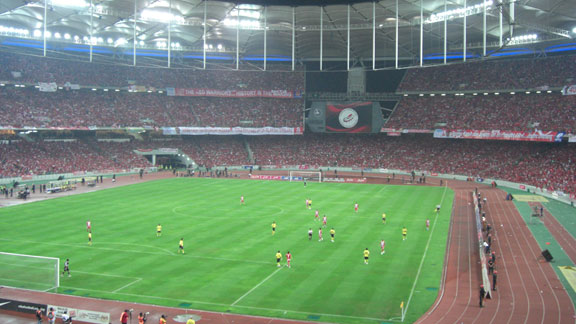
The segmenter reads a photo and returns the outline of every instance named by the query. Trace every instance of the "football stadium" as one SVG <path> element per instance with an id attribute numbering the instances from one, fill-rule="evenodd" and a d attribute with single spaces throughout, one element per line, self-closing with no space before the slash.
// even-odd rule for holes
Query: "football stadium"
<path id="1" fill-rule="evenodd" d="M 137 324 L 152 323 L 274 324 L 335 323 L 389 324 L 396 323 L 526 323 L 576 324 L 576 2 L 568 0 L 241 0 L 1 0 L 0 11 L 0 324 L 49 323 Z"/>

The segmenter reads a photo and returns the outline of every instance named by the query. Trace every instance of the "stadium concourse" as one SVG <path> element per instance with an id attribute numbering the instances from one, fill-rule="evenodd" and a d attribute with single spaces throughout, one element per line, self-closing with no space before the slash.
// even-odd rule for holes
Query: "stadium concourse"
<path id="1" fill-rule="evenodd" d="M 439 294 L 435 303 L 416 323 L 556 323 L 560 324 L 573 322 L 576 317 L 572 301 L 550 265 L 538 261 L 540 252 L 534 239 L 512 202 L 503 200 L 504 192 L 496 188 L 480 187 L 481 192 L 491 203 L 484 205 L 488 220 L 494 224 L 493 239 L 493 249 L 498 252 L 498 268 L 501 274 L 497 291 L 492 293 L 492 299 L 486 301 L 484 309 L 477 306 L 478 290 L 481 280 L 478 251 L 476 243 L 476 226 L 473 220 L 474 209 L 471 205 L 471 194 L 476 188 L 474 183 L 448 180 L 448 184 L 455 192 L 455 196 L 442 281 Z M 184 322 L 183 318 L 193 318 L 204 323 L 235 323 L 240 324 L 247 323 L 307 323 L 311 322 L 251 316 L 148 305 L 24 290 L 0 287 L 0 298 L 16 300 L 29 303 L 66 305 L 119 315 L 125 309 L 133 309 L 135 313 L 150 311 L 149 320 L 153 323 L 164 313 L 170 321 Z M 106 179 L 99 189 L 170 177 L 172 173 L 160 173 L 140 179 L 133 177 L 120 177 L 116 183 Z M 0 318 L 4 324 L 21 324 L 34 322 L 34 314 L 25 315 L 21 313 L 1 311 Z M 385 183 L 386 179 L 383 174 L 370 179 L 370 183 Z M 438 185 L 438 179 L 431 179 L 429 185 Z M 344 173 L 343 176 L 358 176 L 358 173 Z M 245 171 L 240 178 L 249 178 Z M 77 195 L 87 188 L 81 188 Z M 398 178 L 394 183 L 400 183 Z"/>

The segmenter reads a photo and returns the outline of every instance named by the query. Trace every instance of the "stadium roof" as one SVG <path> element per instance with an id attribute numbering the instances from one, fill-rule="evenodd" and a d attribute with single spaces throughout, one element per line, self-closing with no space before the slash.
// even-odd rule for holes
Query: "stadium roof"
<path id="1" fill-rule="evenodd" d="M 62 0 L 48 0 L 44 9 L 44 1 L 2 0 L 0 4 L 0 36 L 3 40 L 10 37 L 43 40 L 45 10 L 47 18 L 46 33 L 48 44 L 63 43 L 89 44 L 120 49 L 133 49 L 135 36 L 138 50 L 167 49 L 168 43 L 172 44 L 172 51 L 202 51 L 205 45 L 209 54 L 235 57 L 237 43 L 241 57 L 262 57 L 265 50 L 267 57 L 288 58 L 292 56 L 292 37 L 294 28 L 294 56 L 302 60 L 346 60 L 350 38 L 350 61 L 394 59 L 396 46 L 396 26 L 398 26 L 398 57 L 417 62 L 420 57 L 420 35 L 422 27 L 423 56 L 429 59 L 444 53 L 444 21 L 446 20 L 446 53 L 457 57 L 463 53 L 465 43 L 468 56 L 482 54 L 484 37 L 484 10 L 486 6 L 486 36 L 487 52 L 501 53 L 512 48 L 520 48 L 529 52 L 555 44 L 573 42 L 576 35 L 576 0 L 517 0 L 512 10 L 509 0 L 502 4 L 497 0 L 386 0 L 374 2 L 360 1 L 248 0 L 241 4 L 223 1 L 179 0 L 91 0 Z M 206 46 L 203 40 L 204 20 L 206 24 Z M 500 41 L 500 21 L 502 21 L 502 47 Z"/>

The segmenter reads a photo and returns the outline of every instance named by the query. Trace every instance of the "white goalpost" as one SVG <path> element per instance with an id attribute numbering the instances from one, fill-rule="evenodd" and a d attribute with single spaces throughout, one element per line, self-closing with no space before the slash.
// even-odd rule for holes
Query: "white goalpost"
<path id="1" fill-rule="evenodd" d="M 58 258 L 39 256 L 0 252 L 0 286 L 46 291 L 53 290 L 59 287 L 60 281 L 59 275 L 60 269 L 60 259 Z"/>
<path id="2" fill-rule="evenodd" d="M 297 181 L 305 181 L 318 182 L 322 182 L 322 172 L 318 171 L 289 171 L 289 176 L 290 182 Z"/>

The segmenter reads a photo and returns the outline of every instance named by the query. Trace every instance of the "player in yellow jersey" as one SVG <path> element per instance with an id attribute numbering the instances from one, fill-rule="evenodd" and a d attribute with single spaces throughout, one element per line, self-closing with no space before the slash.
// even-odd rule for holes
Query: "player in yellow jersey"
<path id="1" fill-rule="evenodd" d="M 367 264 L 368 264 L 369 257 L 370 253 L 367 247 L 363 252 L 364 258 L 364 263 Z"/>
<path id="2" fill-rule="evenodd" d="M 281 267 L 281 264 L 280 264 L 282 257 L 282 255 L 279 250 L 276 254 L 276 257 L 277 267 Z"/>
<path id="3" fill-rule="evenodd" d="M 180 253 L 181 251 L 182 254 L 186 253 L 184 251 L 184 242 L 182 237 L 181 240 L 179 242 L 179 248 L 178 253 Z"/>
<path id="4" fill-rule="evenodd" d="M 407 239 L 407 231 L 406 227 L 403 227 L 402 231 L 403 241 Z"/>
<path id="5" fill-rule="evenodd" d="M 194 319 L 191 318 L 187 320 L 186 324 L 195 324 L 196 323 Z"/>
<path id="6" fill-rule="evenodd" d="M 88 245 L 91 246 L 92 244 L 92 234 L 90 231 L 88 234 Z"/>
<path id="7" fill-rule="evenodd" d="M 309 199 L 308 204 L 308 209 L 312 209 L 312 201 L 313 200 Z"/>
<path id="8" fill-rule="evenodd" d="M 157 227 L 157 237 L 159 237 L 162 235 L 161 231 L 162 233 L 162 228 L 161 224 L 158 224 Z"/>
<path id="9" fill-rule="evenodd" d="M 386 224 L 386 213 L 384 213 L 383 212 L 382 217 L 383 224 Z"/>
<path id="10" fill-rule="evenodd" d="M 272 228 L 272 235 L 274 235 L 276 230 L 277 225 L 275 221 L 274 221 L 271 226 Z"/>
<path id="11" fill-rule="evenodd" d="M 333 227 L 330 231 L 331 241 L 333 243 L 335 239 L 335 231 Z"/>

